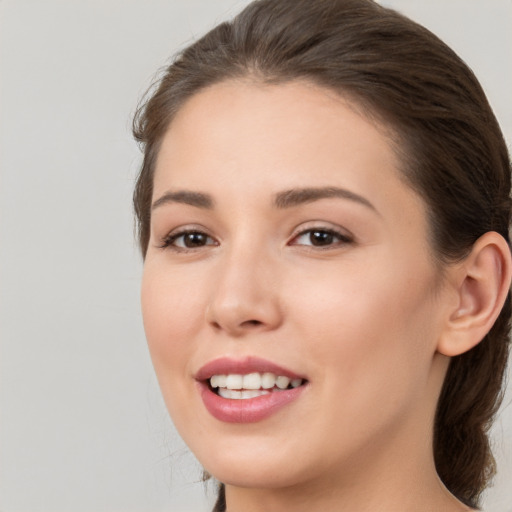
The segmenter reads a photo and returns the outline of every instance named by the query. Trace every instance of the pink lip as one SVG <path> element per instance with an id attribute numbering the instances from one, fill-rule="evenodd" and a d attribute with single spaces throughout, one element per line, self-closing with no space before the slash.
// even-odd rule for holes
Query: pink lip
<path id="1" fill-rule="evenodd" d="M 269 372 L 294 379 L 304 377 L 272 362 L 256 357 L 250 356 L 242 359 L 236 359 L 225 357 L 216 359 L 206 364 L 199 370 L 195 376 L 196 380 L 201 381 L 205 381 L 214 375 L 231 374 L 246 374 L 254 372 Z"/>
<path id="2" fill-rule="evenodd" d="M 295 373 L 269 361 L 253 357 L 249 357 L 241 360 L 222 358 L 212 361 L 201 368 L 196 375 L 197 382 L 202 400 L 209 413 L 218 420 L 230 423 L 249 423 L 261 421 L 275 413 L 298 398 L 307 386 L 303 385 L 295 388 L 278 391 L 273 391 L 268 394 L 250 399 L 224 399 L 211 390 L 208 380 L 212 375 L 229 374 L 245 374 L 255 372 L 271 372 L 277 375 L 282 375 L 291 378 L 303 378 Z"/>

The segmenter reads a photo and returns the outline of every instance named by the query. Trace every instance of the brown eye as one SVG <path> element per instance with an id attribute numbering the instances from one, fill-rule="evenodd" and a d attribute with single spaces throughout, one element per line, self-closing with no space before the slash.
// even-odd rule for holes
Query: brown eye
<path id="1" fill-rule="evenodd" d="M 312 231 L 308 234 L 311 242 L 311 245 L 315 246 L 319 246 L 330 245 L 335 242 L 335 237 L 332 233 L 323 231 Z"/>
<path id="2" fill-rule="evenodd" d="M 309 229 L 299 234 L 293 241 L 293 245 L 302 245 L 316 247 L 322 247 L 337 246 L 353 242 L 352 239 L 345 235 L 336 231 L 329 229 Z"/>
<path id="3" fill-rule="evenodd" d="M 203 233 L 197 232 L 193 232 L 182 235 L 183 243 L 184 247 L 191 248 L 200 247 L 206 245 L 209 237 Z"/>
<path id="4" fill-rule="evenodd" d="M 164 247 L 168 247 L 178 249 L 195 249 L 212 245 L 217 245 L 214 239 L 203 232 L 190 230 L 192 231 L 186 231 L 170 235 L 164 242 Z"/>

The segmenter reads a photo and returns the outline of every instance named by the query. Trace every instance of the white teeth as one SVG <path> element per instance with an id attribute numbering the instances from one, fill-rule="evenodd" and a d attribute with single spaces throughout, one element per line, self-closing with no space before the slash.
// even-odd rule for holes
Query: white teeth
<path id="1" fill-rule="evenodd" d="M 276 376 L 272 373 L 267 372 L 263 374 L 261 378 L 261 387 L 264 389 L 270 389 L 274 387 L 276 382 Z"/>
<path id="2" fill-rule="evenodd" d="M 259 373 L 252 373 L 243 376 L 243 388 L 247 390 L 259 390 L 261 386 L 261 377 Z"/>
<path id="3" fill-rule="evenodd" d="M 287 377 L 283 376 L 279 376 L 278 378 L 277 376 L 276 383 L 277 387 L 281 389 L 286 389 L 290 383 L 290 379 Z"/>
<path id="4" fill-rule="evenodd" d="M 218 392 L 219 396 L 230 399 L 241 399 L 242 392 L 240 391 L 227 389 L 225 388 L 220 388 Z"/>
<path id="5" fill-rule="evenodd" d="M 241 375 L 235 374 L 231 374 L 226 376 L 226 382 L 225 387 L 228 389 L 234 390 L 238 390 L 243 388 L 243 376 Z"/>
<path id="6" fill-rule="evenodd" d="M 266 390 L 242 390 L 244 391 L 236 390 L 232 390 L 224 388 L 220 388 L 218 391 L 219 396 L 223 398 L 232 399 L 248 399 L 253 398 L 267 394 L 271 393 Z"/>
<path id="7" fill-rule="evenodd" d="M 254 398 L 260 396 L 265 395 L 270 393 L 269 391 L 265 390 L 245 390 L 241 391 L 241 398 L 244 399 Z"/>
<path id="8" fill-rule="evenodd" d="M 292 388 L 296 388 L 300 386 L 302 383 L 302 379 L 295 379 L 293 380 L 292 380 L 290 384 L 291 384 Z"/>
<path id="9" fill-rule="evenodd" d="M 269 390 L 276 387 L 281 391 L 290 387 L 296 388 L 303 384 L 303 380 L 299 378 L 295 379 L 291 379 L 285 376 L 277 376 L 270 372 L 259 373 L 254 372 L 246 375 L 237 374 L 221 375 L 213 375 L 210 379 L 210 384 L 212 388 L 218 388 L 218 393 L 221 397 L 237 399 L 249 398 L 253 398 L 269 392 L 263 390 Z"/>
<path id="10" fill-rule="evenodd" d="M 222 387 L 226 387 L 226 375 L 213 375 L 210 381 L 211 385 L 213 388 Z"/>

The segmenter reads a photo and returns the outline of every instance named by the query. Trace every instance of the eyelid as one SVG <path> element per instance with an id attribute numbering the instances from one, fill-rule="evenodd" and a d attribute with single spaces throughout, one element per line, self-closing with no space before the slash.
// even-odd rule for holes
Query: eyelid
<path id="1" fill-rule="evenodd" d="M 313 247 L 317 250 L 330 249 L 355 242 L 355 237 L 346 229 L 327 222 L 315 221 L 311 221 L 296 228 L 286 245 L 296 245 L 306 247 Z M 203 226 L 199 225 L 184 225 L 173 229 L 164 236 L 160 238 L 157 247 L 164 249 L 169 249 L 178 252 L 194 252 L 209 247 L 220 245 L 219 241 Z M 312 244 L 295 244 L 294 242 L 300 237 L 314 231 L 329 233 L 338 238 L 337 243 L 327 245 L 323 247 L 321 245 L 315 246 Z M 181 247 L 173 243 L 180 237 L 190 233 L 198 233 L 207 237 L 212 243 L 206 243 L 205 245 L 196 247 Z"/>
<path id="2" fill-rule="evenodd" d="M 160 238 L 158 247 L 162 249 L 168 249 L 177 252 L 194 252 L 202 249 L 206 247 L 218 246 L 219 242 L 209 232 L 204 226 L 196 225 L 185 225 L 173 229 L 164 236 Z M 176 239 L 191 233 L 196 233 L 201 234 L 214 241 L 214 243 L 208 243 L 203 246 L 195 247 L 182 247 L 172 244 Z"/>
<path id="3" fill-rule="evenodd" d="M 302 225 L 296 229 L 294 231 L 287 245 L 295 245 L 307 247 L 315 247 L 315 246 L 307 244 L 294 244 L 293 242 L 298 238 L 308 233 L 316 231 L 329 233 L 339 238 L 339 242 L 336 244 L 325 246 L 324 249 L 330 249 L 338 247 L 341 245 L 353 243 L 355 242 L 355 236 L 348 230 L 332 224 L 330 223 L 312 221 Z M 323 246 L 316 246 L 316 248 L 321 250 Z"/>

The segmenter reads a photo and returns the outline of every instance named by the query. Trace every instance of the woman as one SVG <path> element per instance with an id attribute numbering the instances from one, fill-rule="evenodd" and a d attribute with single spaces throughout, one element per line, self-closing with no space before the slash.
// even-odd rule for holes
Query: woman
<path id="1" fill-rule="evenodd" d="M 510 213 L 510 164 L 502 135 L 478 81 L 457 56 L 431 33 L 404 17 L 369 0 L 263 0 L 250 5 L 230 23 L 221 24 L 183 52 L 169 68 L 135 118 L 134 133 L 144 148 L 144 160 L 134 197 L 144 264 L 142 307 L 149 347 L 164 398 L 175 425 L 206 471 L 222 482 L 215 510 L 461 511 L 475 509 L 494 468 L 486 434 L 497 408 L 508 352 L 511 264 L 508 236 Z"/>

